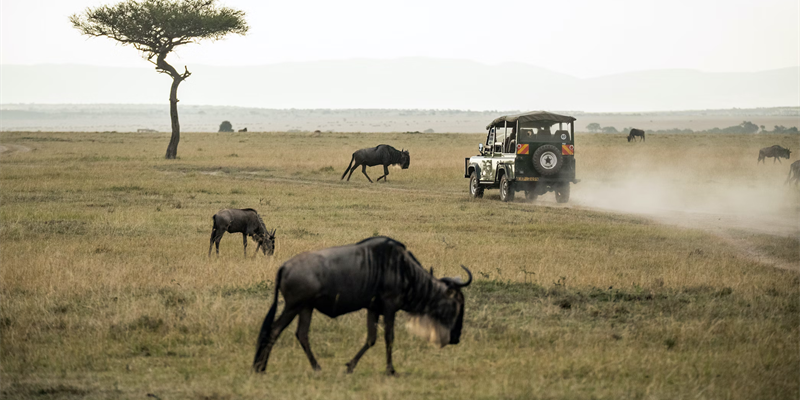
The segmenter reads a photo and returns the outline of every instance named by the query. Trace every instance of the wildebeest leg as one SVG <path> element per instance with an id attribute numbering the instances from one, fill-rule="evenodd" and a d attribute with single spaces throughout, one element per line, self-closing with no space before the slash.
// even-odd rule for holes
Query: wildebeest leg
<path id="1" fill-rule="evenodd" d="M 210 257 L 213 245 L 215 241 L 215 239 L 217 232 L 216 228 L 212 228 L 208 253 L 208 257 Z"/>
<path id="2" fill-rule="evenodd" d="M 256 361 L 254 361 L 254 369 L 258 372 L 262 372 L 266 370 L 268 359 L 272 348 L 282 332 L 291 322 L 294 318 L 303 308 L 294 306 L 296 307 L 285 308 L 272 327 L 269 339 L 263 349 L 259 349 L 257 352 Z"/>
<path id="3" fill-rule="evenodd" d="M 386 165 L 383 166 L 384 170 L 384 175 L 378 178 L 376 181 L 380 181 L 383 177 L 385 183 L 387 181 L 386 179 L 386 175 L 387 177 L 389 173 L 388 168 L 388 166 Z"/>
<path id="4" fill-rule="evenodd" d="M 305 307 L 299 314 L 296 336 L 306 354 L 313 370 L 321 370 L 321 369 L 310 348 L 308 337 L 309 330 L 313 311 L 313 307 Z"/>
<path id="5" fill-rule="evenodd" d="M 219 246 L 221 239 L 223 236 L 226 230 L 218 229 L 218 234 L 214 240 L 216 249 L 216 254 L 218 257 L 219 253 Z"/>
<path id="6" fill-rule="evenodd" d="M 350 362 L 347 363 L 347 373 L 352 373 L 358 362 L 365 352 L 375 344 L 377 337 L 377 331 L 378 313 L 368 310 L 367 317 L 367 339 L 364 345 Z"/>
<path id="7" fill-rule="evenodd" d="M 350 170 L 350 172 L 348 176 L 347 181 L 349 181 L 352 175 L 352 174 L 359 165 L 359 164 L 357 161 Z"/>
<path id="8" fill-rule="evenodd" d="M 392 347 L 394 336 L 394 331 L 395 311 L 385 311 L 384 316 L 384 324 L 387 362 L 386 373 L 388 375 L 394 375 L 395 373 L 392 362 Z"/>
<path id="9" fill-rule="evenodd" d="M 367 164 L 363 164 L 362 167 L 362 172 L 369 181 L 370 183 L 374 183 L 373 182 L 367 174 L 366 171 Z"/>

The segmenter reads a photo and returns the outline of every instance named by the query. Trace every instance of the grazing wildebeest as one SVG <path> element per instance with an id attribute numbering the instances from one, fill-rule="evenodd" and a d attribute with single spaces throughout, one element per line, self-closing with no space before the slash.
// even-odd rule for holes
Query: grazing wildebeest
<path id="1" fill-rule="evenodd" d="M 791 151 L 778 145 L 773 145 L 773 146 L 760 149 L 757 163 L 763 161 L 765 164 L 765 158 L 769 157 L 773 157 L 773 164 L 777 160 L 779 163 L 781 157 L 789 159 Z"/>
<path id="2" fill-rule="evenodd" d="M 247 128 L 246 127 L 244 128 L 239 130 L 238 132 L 248 132 Z"/>
<path id="3" fill-rule="evenodd" d="M 362 167 L 362 172 L 372 184 L 372 181 L 366 172 L 366 167 L 369 166 L 383 165 L 384 170 L 384 174 L 376 180 L 380 181 L 382 177 L 386 182 L 386 177 L 389 173 L 388 166 L 393 165 L 400 164 L 402 169 L 408 169 L 410 162 L 409 152 L 404 150 L 399 151 L 388 145 L 383 144 L 372 148 L 361 149 L 354 152 L 351 158 L 350 164 L 340 179 L 344 179 L 345 175 L 350 174 L 347 178 L 348 182 L 352 174 L 360 164 Z"/>
<path id="4" fill-rule="evenodd" d="M 796 185 L 800 184 L 800 160 L 796 160 L 791 164 L 789 174 L 785 183 L 786 184 L 793 180 L 794 180 L 795 185 Z"/>
<path id="5" fill-rule="evenodd" d="M 434 278 L 432 270 L 426 271 L 404 244 L 387 237 L 373 237 L 354 244 L 302 253 L 285 262 L 278 270 L 275 281 L 275 292 L 272 305 L 264 320 L 258 337 L 253 369 L 258 372 L 265 371 L 271 350 L 282 331 L 299 315 L 296 335 L 314 371 L 321 369 L 310 348 L 308 335 L 312 314 L 315 309 L 332 318 L 362 309 L 367 309 L 367 341 L 347 365 L 347 372 L 351 374 L 362 355 L 376 343 L 378 317 L 383 314 L 386 349 L 386 373 L 390 375 L 395 373 L 392 363 L 392 349 L 395 315 L 400 310 L 410 313 L 428 339 L 440 346 L 459 343 L 464 315 L 464 297 L 461 290 L 472 282 L 472 273 L 462 265 L 470 278 L 464 283 L 458 278 Z M 279 291 L 284 297 L 285 305 L 282 313 L 275 322 Z"/>
<path id="6" fill-rule="evenodd" d="M 631 129 L 626 141 L 630 142 L 632 140 L 636 141 L 635 140 L 636 137 L 641 137 L 642 141 L 645 141 L 645 133 L 644 131 L 639 129 L 634 128 L 632 129 Z"/>
<path id="7" fill-rule="evenodd" d="M 220 211 L 213 216 L 213 226 L 211 234 L 208 256 L 211 255 L 212 246 L 216 243 L 216 254 L 219 255 L 219 244 L 225 232 L 232 233 L 243 233 L 244 254 L 246 257 L 246 252 L 248 236 L 252 236 L 258 244 L 255 255 L 260 248 L 264 254 L 272 255 L 274 253 L 275 241 L 275 234 L 276 230 L 268 231 L 265 226 L 263 221 L 255 209 L 225 209 Z"/>

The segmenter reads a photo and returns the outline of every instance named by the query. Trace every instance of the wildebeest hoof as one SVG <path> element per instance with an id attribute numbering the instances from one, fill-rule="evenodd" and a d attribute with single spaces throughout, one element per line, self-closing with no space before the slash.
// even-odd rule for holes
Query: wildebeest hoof
<path id="1" fill-rule="evenodd" d="M 395 372 L 394 368 L 387 368 L 386 373 L 387 376 L 395 376 L 396 374 L 396 370 Z"/>
<path id="2" fill-rule="evenodd" d="M 322 370 L 321 366 L 317 365 L 315 366 L 314 366 L 311 368 L 315 371 L 320 371 Z"/>

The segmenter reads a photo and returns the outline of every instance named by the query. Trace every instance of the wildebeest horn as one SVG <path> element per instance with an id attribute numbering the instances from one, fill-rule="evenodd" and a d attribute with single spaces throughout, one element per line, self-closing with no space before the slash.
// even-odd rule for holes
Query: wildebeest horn
<path id="1" fill-rule="evenodd" d="M 458 284 L 459 287 L 465 287 L 470 285 L 473 279 L 473 277 L 470 271 L 463 265 L 460 266 L 467 272 L 469 278 L 467 282 L 462 284 Z"/>
<path id="2" fill-rule="evenodd" d="M 465 287 L 471 284 L 473 278 L 471 273 L 465 266 L 461 265 L 461 266 L 467 273 L 469 278 L 466 283 L 461 283 L 459 278 L 450 278 L 448 277 L 444 278 L 439 279 L 450 287 L 456 288 L 460 288 Z"/>

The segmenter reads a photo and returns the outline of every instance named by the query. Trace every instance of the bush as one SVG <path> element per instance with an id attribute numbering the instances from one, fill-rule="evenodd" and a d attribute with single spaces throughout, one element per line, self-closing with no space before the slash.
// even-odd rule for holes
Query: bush
<path id="1" fill-rule="evenodd" d="M 232 125 L 229 121 L 224 121 L 220 124 L 219 128 L 219 132 L 234 132 Z"/>

